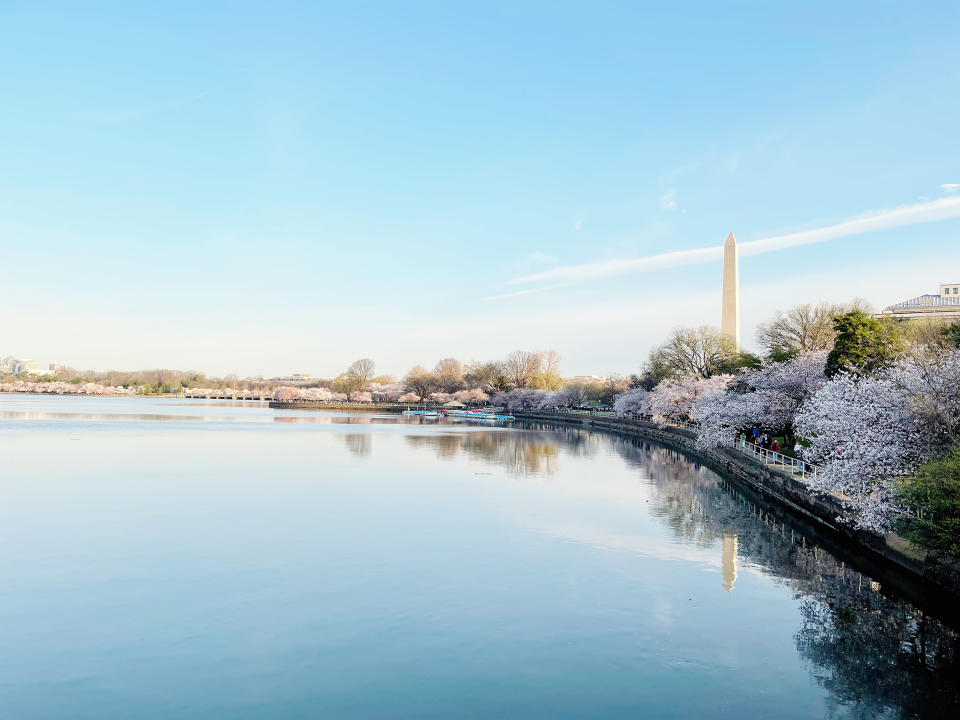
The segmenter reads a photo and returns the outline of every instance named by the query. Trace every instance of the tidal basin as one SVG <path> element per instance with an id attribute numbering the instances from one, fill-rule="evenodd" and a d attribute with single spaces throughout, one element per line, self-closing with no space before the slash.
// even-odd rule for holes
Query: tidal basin
<path id="1" fill-rule="evenodd" d="M 588 431 L 520 423 L 505 427 L 429 422 L 389 415 L 270 410 L 262 405 L 190 400 L 9 395 L 0 398 L 0 718 L 389 718 L 946 717 L 957 712 L 957 633 L 948 624 L 889 593 L 883 582 L 827 550 L 799 523 L 777 516 L 711 471 L 665 447 Z"/>

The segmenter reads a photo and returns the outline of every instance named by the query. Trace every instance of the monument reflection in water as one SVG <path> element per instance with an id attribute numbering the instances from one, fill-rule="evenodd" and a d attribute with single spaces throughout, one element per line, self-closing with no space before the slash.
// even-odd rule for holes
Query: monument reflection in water
<path id="1" fill-rule="evenodd" d="M 152 717 L 697 717 L 725 713 L 735 717 L 948 717 L 957 711 L 957 633 L 823 548 L 810 529 L 758 503 L 709 470 L 664 447 L 576 429 L 518 425 L 515 429 L 415 424 L 393 416 L 278 413 L 265 408 L 133 400 L 0 398 L 0 450 L 5 460 L 0 497 L 0 705 L 9 717 L 77 718 Z"/>

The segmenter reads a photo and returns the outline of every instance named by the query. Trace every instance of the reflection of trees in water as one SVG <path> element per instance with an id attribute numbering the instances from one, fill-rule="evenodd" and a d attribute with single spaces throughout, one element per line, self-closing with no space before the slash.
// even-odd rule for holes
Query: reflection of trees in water
<path id="1" fill-rule="evenodd" d="M 273 417 L 273 421 L 278 423 L 293 424 L 301 424 L 305 423 L 316 424 L 397 424 L 397 418 L 378 416 L 345 416 L 311 415 L 303 414 L 305 415 L 287 416 L 277 416 Z"/>
<path id="2" fill-rule="evenodd" d="M 370 455 L 372 448 L 372 433 L 349 433 L 341 436 L 345 446 L 352 453 L 357 456 L 362 457 Z"/>
<path id="3" fill-rule="evenodd" d="M 462 441 L 458 434 L 452 433 L 440 433 L 429 435 L 414 435 L 408 434 L 404 436 L 406 443 L 411 446 L 418 449 L 427 449 L 432 450 L 440 459 L 449 459 L 457 456 L 460 452 Z"/>
<path id="4" fill-rule="evenodd" d="M 700 547 L 720 546 L 725 587 L 734 588 L 737 557 L 764 568 L 770 575 L 793 590 L 800 602 L 802 625 L 796 636 L 797 648 L 810 663 L 810 671 L 835 702 L 834 714 L 858 717 L 954 717 L 960 709 L 960 634 L 906 602 L 882 594 L 878 583 L 856 571 L 751 500 L 711 472 L 674 451 L 632 439 L 611 438 L 615 450 L 629 462 L 644 470 L 652 480 L 651 512 L 680 536 Z"/>
<path id="5" fill-rule="evenodd" d="M 810 664 L 810 672 L 831 695 L 838 707 L 855 717 L 956 717 L 960 702 L 957 686 L 957 636 L 955 632 L 906 604 L 891 601 L 878 592 L 864 591 L 858 593 L 825 591 L 802 598 L 800 607 L 803 623 L 796 636 L 797 647 Z"/>
<path id="6" fill-rule="evenodd" d="M 556 470 L 558 458 L 562 447 L 556 436 L 548 432 L 478 432 L 463 432 L 441 433 L 427 435 L 405 435 L 406 442 L 413 447 L 431 449 L 440 459 L 450 459 L 462 453 L 472 457 L 503 466 L 513 476 L 538 475 L 552 475 Z"/>

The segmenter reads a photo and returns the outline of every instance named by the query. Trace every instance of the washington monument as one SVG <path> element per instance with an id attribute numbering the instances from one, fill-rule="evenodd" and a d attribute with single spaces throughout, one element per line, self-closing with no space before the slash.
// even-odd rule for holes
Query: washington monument
<path id="1" fill-rule="evenodd" d="M 740 344 L 739 274 L 738 267 L 738 251 L 736 241 L 732 230 L 726 240 L 724 248 L 724 256 L 721 330 L 722 334 L 734 341 L 739 350 Z"/>

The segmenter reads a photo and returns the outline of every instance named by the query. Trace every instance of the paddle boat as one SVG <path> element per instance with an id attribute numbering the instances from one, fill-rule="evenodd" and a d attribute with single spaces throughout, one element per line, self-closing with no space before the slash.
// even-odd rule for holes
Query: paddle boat
<path id="1" fill-rule="evenodd" d="M 474 410 L 470 411 L 464 410 L 443 411 L 447 417 L 452 418 L 466 420 L 497 421 L 513 421 L 515 416 L 479 410 Z"/>

